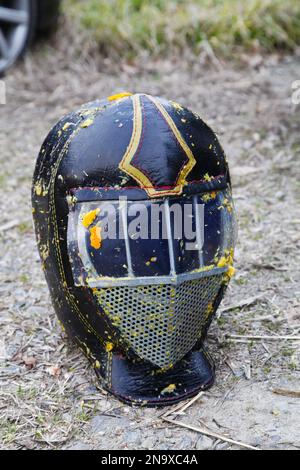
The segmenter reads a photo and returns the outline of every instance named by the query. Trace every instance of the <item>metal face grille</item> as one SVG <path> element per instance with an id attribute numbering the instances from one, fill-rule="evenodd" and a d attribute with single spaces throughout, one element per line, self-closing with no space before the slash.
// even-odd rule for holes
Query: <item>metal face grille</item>
<path id="1" fill-rule="evenodd" d="M 201 336 L 204 327 L 209 317 L 213 312 L 213 304 L 221 286 L 222 275 L 215 275 L 192 281 L 187 281 L 177 286 L 167 284 L 135 287 L 122 286 L 110 288 L 98 289 L 97 297 L 101 306 L 125 339 L 138 356 L 162 368 L 172 366 L 189 352 Z"/>

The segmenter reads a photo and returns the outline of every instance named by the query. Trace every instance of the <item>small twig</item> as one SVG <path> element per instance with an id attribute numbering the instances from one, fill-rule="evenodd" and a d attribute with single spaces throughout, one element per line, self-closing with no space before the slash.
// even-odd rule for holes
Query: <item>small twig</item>
<path id="1" fill-rule="evenodd" d="M 179 409 L 178 413 L 183 413 L 185 411 L 194 403 L 201 397 L 204 395 L 204 392 L 201 392 L 194 397 L 188 402 L 182 406 L 183 407 Z"/>
<path id="2" fill-rule="evenodd" d="M 277 266 L 273 264 L 266 264 L 252 263 L 252 266 L 257 269 L 266 270 L 272 270 L 280 272 L 287 272 L 288 270 L 288 269 L 281 266 Z"/>
<path id="3" fill-rule="evenodd" d="M 252 342 L 253 342 L 253 340 L 247 339 L 244 340 L 227 338 L 225 339 L 231 339 L 229 340 L 233 343 L 248 344 Z"/>
<path id="4" fill-rule="evenodd" d="M 93 396 L 89 397 L 83 397 L 83 401 L 103 401 L 103 397 L 101 396 Z"/>
<path id="5" fill-rule="evenodd" d="M 55 440 L 48 440 L 45 438 L 40 438 L 42 439 L 36 438 L 33 440 L 38 443 L 45 443 L 54 448 L 55 446 L 55 444 L 64 444 L 70 440 L 70 438 L 58 440 L 54 439 Z"/>
<path id="6" fill-rule="evenodd" d="M 275 354 L 271 354 L 263 361 L 262 365 L 263 367 L 273 358 Z"/>
<path id="7" fill-rule="evenodd" d="M 181 407 L 184 404 L 180 403 L 170 409 L 166 412 L 161 413 L 163 414 L 158 415 L 158 418 L 166 417 L 172 414 L 178 414 Z M 186 401 L 185 403 L 187 403 Z"/>
<path id="8" fill-rule="evenodd" d="M 230 431 L 234 431 L 233 429 L 225 426 L 221 424 L 214 418 L 212 420 L 218 427 L 220 429 L 222 428 Z"/>
<path id="9" fill-rule="evenodd" d="M 273 393 L 279 395 L 287 397 L 296 398 L 300 398 L 300 391 L 295 391 L 280 389 L 276 389 L 272 390 Z"/>
<path id="10" fill-rule="evenodd" d="M 264 298 L 264 294 L 260 294 L 260 295 L 246 299 L 238 303 L 227 306 L 221 308 L 220 311 L 221 314 L 227 312 L 234 310 L 243 308 L 244 307 L 248 307 L 254 304 L 259 300 L 263 300 Z"/>
<path id="11" fill-rule="evenodd" d="M 116 418 L 121 419 L 124 417 L 122 416 L 120 416 L 115 414 L 105 413 L 97 413 L 98 416 L 103 416 Z"/>
<path id="12" fill-rule="evenodd" d="M 266 352 L 270 355 L 271 355 L 271 353 L 268 347 L 263 343 L 262 344 L 262 345 Z"/>
<path id="13" fill-rule="evenodd" d="M 14 361 L 17 357 L 17 356 L 25 351 L 25 350 L 30 344 L 34 336 L 32 335 L 29 339 L 25 344 L 26 345 L 20 346 L 20 347 L 15 353 L 10 360 L 10 361 Z"/>
<path id="14" fill-rule="evenodd" d="M 268 340 L 272 341 L 277 340 L 289 340 L 300 341 L 300 336 L 291 335 L 289 336 L 261 336 L 241 335 L 225 335 L 226 339 L 238 340 L 236 341 L 237 343 L 239 339 L 240 340 L 245 340 L 249 341 L 256 340 Z"/>
<path id="15" fill-rule="evenodd" d="M 169 423 L 186 428 L 215 439 L 218 439 L 224 442 L 228 442 L 230 444 L 238 446 L 245 449 L 258 451 L 259 449 L 257 448 L 241 442 L 233 440 L 222 435 L 207 431 L 204 429 L 184 423 L 169 418 L 163 417 L 163 420 Z"/>
<path id="16" fill-rule="evenodd" d="M 9 222 L 0 226 L 0 233 L 3 233 L 21 224 L 21 221 L 19 220 L 13 220 Z"/>
<path id="17" fill-rule="evenodd" d="M 164 418 L 169 416 L 170 415 L 174 414 L 178 415 L 183 414 L 183 412 L 187 409 L 194 403 L 202 396 L 204 395 L 204 392 L 201 391 L 201 392 L 190 400 L 186 402 L 182 403 L 179 403 L 177 406 L 173 407 L 166 412 L 165 412 L 158 416 L 160 418 Z"/>
<path id="18" fill-rule="evenodd" d="M 228 360 L 226 360 L 225 363 L 231 371 L 232 373 L 235 377 L 239 375 L 239 369 L 235 368 L 233 363 Z"/>
<path id="19" fill-rule="evenodd" d="M 214 405 L 215 406 L 219 405 L 220 403 L 220 407 L 224 404 L 230 394 L 236 387 L 240 382 L 240 380 L 235 383 L 234 384 L 224 395 L 222 399 L 218 399 Z"/>

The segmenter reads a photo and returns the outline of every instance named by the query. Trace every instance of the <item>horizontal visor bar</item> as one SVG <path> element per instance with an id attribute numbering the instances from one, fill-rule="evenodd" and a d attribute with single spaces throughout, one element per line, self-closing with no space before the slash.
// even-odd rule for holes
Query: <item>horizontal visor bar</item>
<path id="1" fill-rule="evenodd" d="M 235 220 L 234 209 L 230 191 L 225 190 L 200 195 L 160 200 L 129 201 L 124 196 L 112 201 L 77 202 L 70 206 L 68 225 L 68 250 L 75 286 L 108 287 L 120 285 L 175 284 L 227 271 L 230 263 L 230 253 L 233 249 L 235 240 Z"/>

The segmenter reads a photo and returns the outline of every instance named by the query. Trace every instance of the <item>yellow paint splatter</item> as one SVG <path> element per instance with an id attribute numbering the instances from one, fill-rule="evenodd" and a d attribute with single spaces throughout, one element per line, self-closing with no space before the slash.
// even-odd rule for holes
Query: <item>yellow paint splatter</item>
<path id="1" fill-rule="evenodd" d="M 80 112 L 80 116 L 82 117 L 86 117 L 91 115 L 97 110 L 95 109 L 85 109 L 87 110 L 83 110 Z"/>
<path id="2" fill-rule="evenodd" d="M 93 124 L 94 120 L 95 119 L 88 118 L 90 119 L 86 119 L 81 125 L 81 128 L 87 128 Z"/>
<path id="3" fill-rule="evenodd" d="M 183 111 L 184 108 L 178 103 L 174 101 L 171 101 L 172 106 L 178 111 Z"/>
<path id="4" fill-rule="evenodd" d="M 85 228 L 89 228 L 90 226 L 95 220 L 97 216 L 100 212 L 100 210 L 99 208 L 95 210 L 93 210 L 84 215 L 82 219 L 82 223 Z"/>
<path id="5" fill-rule="evenodd" d="M 208 182 L 212 181 L 213 179 L 214 178 L 208 175 L 210 174 L 206 173 L 204 177 L 204 180 Z"/>
<path id="6" fill-rule="evenodd" d="M 217 266 L 221 268 L 227 266 L 233 266 L 234 262 L 234 250 L 232 247 L 230 250 L 226 250 L 223 257 L 219 259 Z"/>
<path id="7" fill-rule="evenodd" d="M 68 122 L 67 124 L 66 122 L 62 129 L 64 131 L 66 131 L 72 124 Z"/>
<path id="8" fill-rule="evenodd" d="M 203 202 L 207 203 L 208 202 L 212 200 L 216 199 L 217 195 L 217 192 L 215 191 L 212 192 L 204 195 L 202 197 Z"/>
<path id="9" fill-rule="evenodd" d="M 35 188 L 35 193 L 39 196 L 41 196 L 42 192 L 42 185 L 39 183 L 36 184 L 34 190 Z"/>
<path id="10" fill-rule="evenodd" d="M 213 303 L 209 303 L 209 304 L 206 311 L 205 318 L 207 321 L 208 319 L 214 311 L 214 308 Z"/>
<path id="11" fill-rule="evenodd" d="M 146 266 L 150 266 L 152 262 L 153 263 L 157 261 L 157 257 L 152 257 L 153 258 L 149 258 L 151 259 L 146 262 L 146 264 L 145 262 Z"/>
<path id="12" fill-rule="evenodd" d="M 95 249 L 100 249 L 102 245 L 102 241 L 101 232 L 102 231 L 101 227 L 95 226 L 90 229 L 90 240 L 91 246 Z"/>
<path id="13" fill-rule="evenodd" d="M 221 268 L 228 266 L 228 271 L 225 273 L 224 278 L 224 282 L 229 283 L 232 278 L 235 274 L 236 271 L 233 265 L 234 263 L 234 250 L 232 247 L 230 250 L 226 250 L 225 252 L 225 256 L 224 256 L 218 261 L 217 266 Z"/>
<path id="14" fill-rule="evenodd" d="M 230 266 L 228 270 L 227 275 L 230 278 L 228 279 L 232 279 L 234 276 L 236 272 L 236 269 L 232 266 Z"/>
<path id="15" fill-rule="evenodd" d="M 120 93 L 113 95 L 112 95 L 107 98 L 109 102 L 115 101 L 128 97 L 132 96 L 132 93 L 128 92 L 122 92 L 124 93 Z"/>
<path id="16" fill-rule="evenodd" d="M 40 252 L 40 256 L 42 260 L 43 261 L 45 262 L 48 258 L 50 254 L 49 252 L 49 248 L 45 245 L 41 244 L 39 247 Z"/>
<path id="17" fill-rule="evenodd" d="M 225 198 L 222 205 L 218 208 L 219 210 L 226 209 L 227 209 L 229 213 L 232 213 L 233 211 L 233 205 L 231 201 L 226 198 Z"/>
<path id="18" fill-rule="evenodd" d="M 48 192 L 48 190 L 44 187 L 44 183 L 40 180 L 39 182 L 38 180 L 34 187 L 34 190 L 37 196 L 43 196 L 43 197 L 47 196 Z"/>
<path id="19" fill-rule="evenodd" d="M 228 263 L 228 259 L 224 256 L 225 257 L 222 257 L 219 261 L 217 266 L 220 268 L 221 268 L 225 267 Z"/>
<path id="20" fill-rule="evenodd" d="M 108 342 L 105 344 L 105 348 L 106 352 L 110 352 L 112 351 L 114 346 L 113 343 L 109 342 Z"/>
<path id="21" fill-rule="evenodd" d="M 173 393 L 176 389 L 176 385 L 175 384 L 171 384 L 165 388 L 161 391 L 161 395 Z"/>
<path id="22" fill-rule="evenodd" d="M 63 324 L 60 320 L 57 320 L 60 327 L 63 332 L 66 332 L 66 330 Z"/>

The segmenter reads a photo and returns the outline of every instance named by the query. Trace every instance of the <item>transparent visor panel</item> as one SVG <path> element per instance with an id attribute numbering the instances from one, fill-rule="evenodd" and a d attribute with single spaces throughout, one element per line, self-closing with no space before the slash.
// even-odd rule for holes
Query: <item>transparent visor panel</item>
<path id="1" fill-rule="evenodd" d="M 68 225 L 68 250 L 75 286 L 110 287 L 117 285 L 137 285 L 178 283 L 227 271 L 232 262 L 236 233 L 235 213 L 230 190 L 200 194 L 177 199 L 130 201 L 123 197 L 117 200 L 107 200 L 91 202 L 77 202 L 70 206 Z"/>

